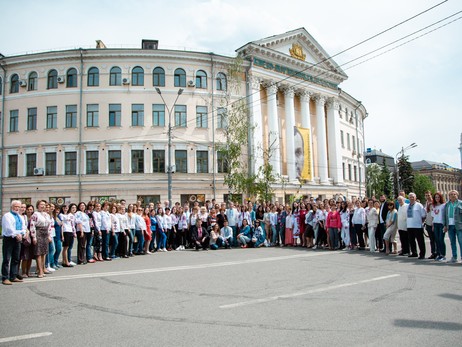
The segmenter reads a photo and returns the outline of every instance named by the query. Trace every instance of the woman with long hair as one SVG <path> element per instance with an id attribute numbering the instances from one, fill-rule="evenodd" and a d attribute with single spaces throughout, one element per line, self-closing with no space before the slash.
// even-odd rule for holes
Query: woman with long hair
<path id="1" fill-rule="evenodd" d="M 432 212 L 433 222 L 433 230 L 435 234 L 436 246 L 436 256 L 435 260 L 440 261 L 446 261 L 446 247 L 444 239 L 445 235 L 444 228 L 444 216 L 445 200 L 443 196 L 440 192 L 436 192 L 433 196 L 433 208 Z"/>
<path id="2" fill-rule="evenodd" d="M 349 214 L 347 203 L 346 201 L 341 201 L 340 206 L 340 214 L 342 225 L 341 234 L 341 238 L 343 243 L 342 248 L 345 248 L 350 246 L 350 233 L 349 229 L 350 223 L 349 219 L 350 215 Z"/>
<path id="3" fill-rule="evenodd" d="M 87 264 L 86 245 L 87 239 L 86 234 L 91 233 L 90 224 L 90 219 L 87 213 L 86 214 L 87 207 L 84 202 L 80 202 L 77 206 L 77 211 L 75 214 L 75 220 L 77 236 L 77 243 L 78 241 L 77 250 L 77 265 L 83 265 Z"/>
<path id="4" fill-rule="evenodd" d="M 136 212 L 134 212 L 134 206 L 133 204 L 129 204 L 127 210 L 127 214 L 126 212 L 128 223 L 129 231 L 128 254 L 131 258 L 133 256 L 134 250 L 135 227 L 136 221 Z"/>
<path id="5" fill-rule="evenodd" d="M 110 240 L 109 244 L 110 248 L 110 253 L 109 257 L 112 259 L 115 259 L 120 258 L 116 255 L 116 251 L 118 246 L 118 242 L 119 234 L 121 230 L 120 226 L 120 222 L 118 216 L 117 217 L 118 209 L 117 204 L 113 203 L 110 208 L 111 229 L 110 232 Z"/>
<path id="6" fill-rule="evenodd" d="M 94 242 L 93 246 L 94 250 L 94 259 L 97 261 L 103 261 L 102 252 L 102 233 L 101 229 L 102 223 L 101 206 L 102 205 L 98 202 L 95 203 L 95 208 L 92 214 L 93 214 L 94 228 Z"/>
<path id="7" fill-rule="evenodd" d="M 45 257 L 48 252 L 48 244 L 52 241 L 51 236 L 51 228 L 52 220 L 49 215 L 45 210 L 47 202 L 44 200 L 39 200 L 36 204 L 36 210 L 32 216 L 30 222 L 30 228 L 32 240 L 35 246 L 35 251 L 37 266 L 37 272 L 38 278 L 43 278 L 48 271 L 45 270 Z"/>
<path id="8" fill-rule="evenodd" d="M 151 224 L 150 217 L 150 212 L 149 207 L 144 207 L 142 216 L 145 222 L 146 228 L 144 231 L 144 239 L 145 243 L 144 244 L 144 253 L 147 254 L 152 254 L 149 250 L 149 246 L 151 242 L 152 238 Z"/>
<path id="9" fill-rule="evenodd" d="M 50 261 L 52 267 L 56 269 L 62 267 L 59 263 L 59 257 L 61 253 L 62 249 L 63 236 L 62 227 L 62 221 L 59 219 L 60 207 L 56 205 L 52 212 L 51 210 L 55 231 L 55 236 L 53 239 L 55 250 L 53 258 Z"/>
<path id="10" fill-rule="evenodd" d="M 62 254 L 63 252 L 62 261 L 62 267 L 71 267 L 75 266 L 71 262 L 71 252 L 76 235 L 75 222 L 75 217 L 71 210 L 75 212 L 76 208 L 76 204 L 71 204 L 69 205 L 63 205 L 60 211 L 59 218 L 62 222 L 63 242 L 63 247 Z"/>
<path id="11" fill-rule="evenodd" d="M 30 220 L 35 211 L 33 205 L 26 205 L 24 216 L 27 228 L 27 232 L 26 236 L 23 240 L 23 243 L 21 249 L 21 259 L 22 277 L 30 277 L 30 272 L 32 261 L 35 257 L 34 243 L 32 241 L 30 230 Z"/>

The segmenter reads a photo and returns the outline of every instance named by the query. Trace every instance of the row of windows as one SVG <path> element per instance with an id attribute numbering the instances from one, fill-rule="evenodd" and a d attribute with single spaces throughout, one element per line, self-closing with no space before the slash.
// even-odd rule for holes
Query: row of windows
<path id="1" fill-rule="evenodd" d="M 130 83 L 134 86 L 144 86 L 144 69 L 139 66 L 132 69 L 130 82 L 122 80 L 122 69 L 116 66 L 111 68 L 109 76 L 109 86 L 119 86 L 125 83 Z M 58 72 L 54 69 L 48 72 L 47 77 L 47 89 L 54 89 L 58 88 L 58 83 L 66 83 L 67 88 L 78 87 L 78 71 L 74 68 L 67 69 L 66 76 L 58 76 Z M 27 87 L 27 90 L 33 91 L 38 89 L 38 74 L 35 72 L 31 72 L 28 77 L 27 81 L 20 80 L 18 74 L 13 74 L 10 78 L 10 93 L 19 93 L 19 86 Z M 153 82 L 153 86 L 161 87 L 165 87 L 165 70 L 161 67 L 155 67 L 152 72 Z M 100 73 L 98 67 L 91 67 L 87 73 L 87 86 L 92 87 L 100 85 Z M 174 73 L 174 87 L 186 87 L 186 74 L 185 70 L 181 68 L 177 68 Z M 195 77 L 195 84 L 196 88 L 207 89 L 207 73 L 202 70 L 197 70 Z M 227 90 L 227 79 L 225 73 L 219 72 L 216 77 L 216 90 L 223 91 Z M 0 78 L 0 95 L 2 91 L 1 88 L 2 83 Z"/>
<path id="2" fill-rule="evenodd" d="M 345 180 L 348 178 L 349 181 L 353 181 L 357 182 L 358 181 L 358 169 L 356 165 L 354 165 L 348 164 L 348 171 L 347 173 L 346 171 L 346 167 L 345 163 L 342 163 L 343 177 L 344 181 Z M 361 167 L 359 170 L 360 171 L 361 171 Z M 348 172 L 348 177 L 347 178 L 347 174 Z"/>
<path id="3" fill-rule="evenodd" d="M 108 174 L 122 174 L 122 150 L 108 150 Z M 99 174 L 99 151 L 85 151 L 85 168 L 84 170 L 86 174 Z M 131 150 L 131 173 L 144 173 L 145 169 L 145 150 Z M 166 155 L 165 150 L 152 150 L 152 173 L 166 173 Z M 77 152 L 64 152 L 64 175 L 77 175 Z M 209 155 L 208 151 L 204 151 L 196 150 L 196 173 L 209 173 Z M 187 150 L 175 150 L 175 167 L 174 171 L 180 173 L 188 173 Z M 45 153 L 45 161 L 44 174 L 48 176 L 53 176 L 57 175 L 57 152 Z M 25 156 L 26 161 L 25 176 L 33 176 L 37 173 L 33 171 L 37 168 L 37 155 L 34 153 L 30 153 Z M 18 177 L 18 154 L 8 155 L 8 177 Z M 227 173 L 227 165 L 221 152 L 217 152 L 217 173 Z"/>
<path id="4" fill-rule="evenodd" d="M 122 104 L 108 104 L 108 123 L 110 127 L 120 127 L 122 124 Z M 164 127 L 166 124 L 165 104 L 152 104 L 152 126 Z M 86 104 L 86 127 L 99 127 L 99 104 Z M 131 104 L 131 126 L 145 126 L 144 104 Z M 179 127 L 187 127 L 187 105 L 175 105 L 174 110 L 174 126 Z M 77 105 L 65 105 L 65 128 L 77 128 Z M 48 106 L 46 109 L 46 129 L 58 129 L 58 106 Z M 196 128 L 208 128 L 208 106 L 196 106 Z M 37 107 L 27 108 L 26 130 L 37 130 L 38 116 Z M 9 127 L 9 132 L 19 132 L 19 110 L 10 110 Z M 227 127 L 227 114 L 225 108 L 217 108 L 217 129 L 223 129 Z"/>
<path id="5" fill-rule="evenodd" d="M 346 134 L 347 141 L 346 145 L 348 151 L 349 150 L 353 149 L 354 152 L 356 152 L 358 147 L 358 151 L 361 151 L 362 146 L 362 142 L 353 135 L 351 136 L 352 138 L 350 142 L 350 134 L 348 133 Z M 341 144 L 342 148 L 345 148 L 344 134 L 344 130 L 340 130 L 340 134 Z M 351 146 L 352 143 L 352 148 Z"/>

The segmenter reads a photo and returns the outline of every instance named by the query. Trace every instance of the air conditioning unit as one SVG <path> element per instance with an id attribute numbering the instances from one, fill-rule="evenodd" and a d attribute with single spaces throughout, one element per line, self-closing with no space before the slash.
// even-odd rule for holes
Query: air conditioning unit
<path id="1" fill-rule="evenodd" d="M 20 79 L 19 84 L 21 87 L 26 87 L 27 85 L 27 81 L 25 80 L 21 80 Z"/>
<path id="2" fill-rule="evenodd" d="M 35 176 L 43 176 L 44 174 L 44 168 L 34 168 L 34 172 L 33 172 Z"/>
<path id="3" fill-rule="evenodd" d="M 130 83 L 130 79 L 128 78 L 124 78 L 123 77 L 122 82 L 124 85 L 129 85 Z"/>
<path id="4" fill-rule="evenodd" d="M 65 76 L 58 76 L 57 78 L 57 82 L 60 83 L 64 83 L 65 81 Z"/>
<path id="5" fill-rule="evenodd" d="M 187 85 L 189 86 L 187 87 L 194 87 L 195 85 L 194 81 L 193 80 L 189 80 L 191 81 L 188 81 Z"/>

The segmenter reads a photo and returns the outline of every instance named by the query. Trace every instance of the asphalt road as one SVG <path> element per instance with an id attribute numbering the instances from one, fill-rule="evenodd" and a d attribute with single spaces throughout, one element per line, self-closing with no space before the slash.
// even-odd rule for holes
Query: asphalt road
<path id="1" fill-rule="evenodd" d="M 241 346 L 372 346 L 376 345 L 429 346 L 462 346 L 462 264 L 444 264 L 433 261 L 355 251 L 315 251 L 298 248 L 266 248 L 210 251 L 189 251 L 162 253 L 62 269 L 43 279 L 29 278 L 24 283 L 0 287 L 0 346 Z"/>

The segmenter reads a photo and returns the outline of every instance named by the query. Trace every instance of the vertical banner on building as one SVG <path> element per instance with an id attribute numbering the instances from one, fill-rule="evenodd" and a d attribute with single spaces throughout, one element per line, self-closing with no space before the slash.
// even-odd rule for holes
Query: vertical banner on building
<path id="1" fill-rule="evenodd" d="M 311 163 L 312 157 L 311 152 L 311 148 L 310 129 L 298 127 L 294 126 L 294 135 L 296 170 L 296 178 L 304 180 L 312 180 Z"/>

